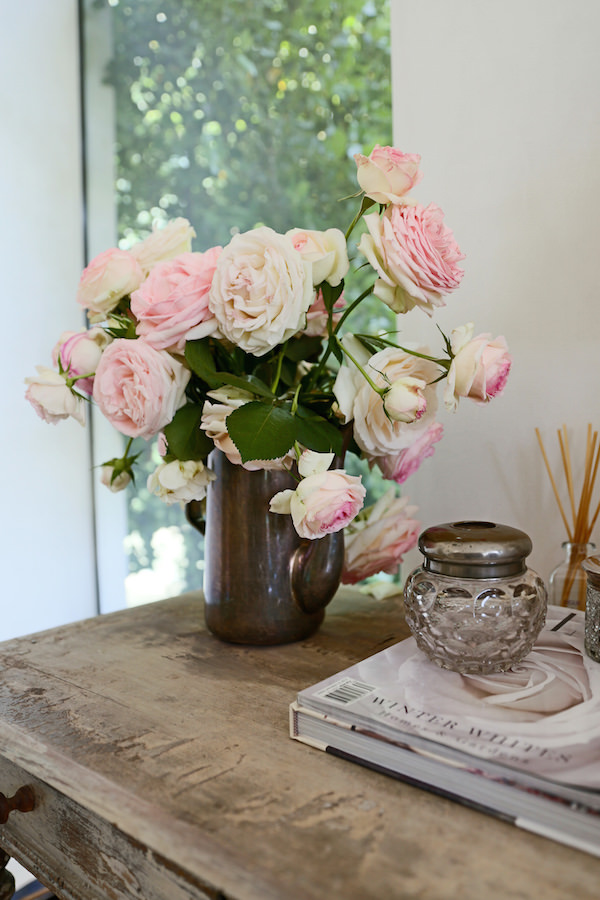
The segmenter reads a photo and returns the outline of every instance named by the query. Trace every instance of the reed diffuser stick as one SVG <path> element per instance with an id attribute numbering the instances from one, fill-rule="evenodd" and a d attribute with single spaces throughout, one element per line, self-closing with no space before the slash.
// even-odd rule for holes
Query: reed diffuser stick
<path id="1" fill-rule="evenodd" d="M 561 502 L 555 481 L 548 459 L 539 430 L 536 426 L 535 430 L 543 457 L 550 480 L 563 522 L 567 531 L 569 541 L 572 541 L 572 537 L 570 528 Z"/>
<path id="2" fill-rule="evenodd" d="M 576 516 L 573 484 L 571 470 L 570 453 L 566 425 L 563 424 L 562 429 L 557 431 L 561 452 L 562 460 L 566 478 L 573 521 L 575 521 Z"/>
<path id="3" fill-rule="evenodd" d="M 598 432 L 594 431 L 590 423 L 587 428 L 585 454 L 580 490 L 576 493 L 571 460 L 571 452 L 566 425 L 557 431 L 563 472 L 568 496 L 571 515 L 571 524 L 568 519 L 560 497 L 560 493 L 546 453 L 539 429 L 535 429 L 536 434 L 553 491 L 567 534 L 568 541 L 573 545 L 569 558 L 567 571 L 561 595 L 561 604 L 566 606 L 581 563 L 585 557 L 592 533 L 600 512 L 600 500 L 594 509 L 592 501 L 600 459 L 600 445 L 598 441 Z M 580 609 L 585 608 L 585 579 L 580 579 L 577 604 Z M 590 511 L 593 507 L 594 513 L 590 517 Z"/>

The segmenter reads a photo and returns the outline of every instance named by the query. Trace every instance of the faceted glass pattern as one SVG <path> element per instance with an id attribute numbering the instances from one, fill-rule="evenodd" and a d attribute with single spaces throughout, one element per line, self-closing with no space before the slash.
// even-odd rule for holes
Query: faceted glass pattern
<path id="1" fill-rule="evenodd" d="M 547 597 L 544 581 L 532 570 L 526 569 L 523 573 L 513 577 L 483 580 L 458 578 L 432 573 L 419 566 L 409 577 L 404 590 L 406 619 L 420 649 L 433 661 L 441 667 L 465 674 L 487 674 L 507 670 L 529 653 L 545 622 Z"/>

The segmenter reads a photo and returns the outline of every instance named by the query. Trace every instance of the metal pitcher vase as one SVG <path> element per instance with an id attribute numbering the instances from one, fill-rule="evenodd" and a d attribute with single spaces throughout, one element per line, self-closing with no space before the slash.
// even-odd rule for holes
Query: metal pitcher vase
<path id="1" fill-rule="evenodd" d="M 221 451 L 213 451 L 208 464 L 217 477 L 208 488 L 206 504 L 204 592 L 205 596 L 205 620 L 210 631 L 223 640 L 235 643 L 262 645 L 288 643 L 306 638 L 317 630 L 323 620 L 325 607 L 333 597 L 339 585 L 344 559 L 343 531 L 315 540 L 301 539 L 296 532 L 290 516 L 271 513 L 268 505 L 275 493 L 298 485 L 288 472 L 276 470 L 248 471 L 241 466 L 232 464 Z M 188 509 L 188 519 L 194 523 Z"/>

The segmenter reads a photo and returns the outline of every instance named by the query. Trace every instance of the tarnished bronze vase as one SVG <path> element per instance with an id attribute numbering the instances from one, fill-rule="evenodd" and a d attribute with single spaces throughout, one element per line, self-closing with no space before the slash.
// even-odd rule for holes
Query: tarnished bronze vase
<path id="1" fill-rule="evenodd" d="M 297 485 L 288 472 L 273 470 L 248 471 L 241 466 L 231 464 L 223 453 L 214 450 L 209 459 L 209 465 L 217 477 L 208 488 L 206 507 L 204 590 L 206 624 L 210 631 L 223 640 L 235 643 L 262 645 L 290 643 L 305 638 L 317 630 L 324 618 L 324 610 L 338 589 L 344 558 L 343 531 L 317 540 L 300 539 L 289 516 L 269 512 L 269 501 L 278 492 Z"/>

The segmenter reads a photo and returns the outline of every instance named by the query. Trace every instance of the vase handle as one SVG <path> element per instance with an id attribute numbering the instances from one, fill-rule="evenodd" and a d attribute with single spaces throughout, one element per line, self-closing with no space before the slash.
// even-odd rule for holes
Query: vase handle
<path id="1" fill-rule="evenodd" d="M 341 531 L 315 540 L 303 540 L 293 553 L 290 562 L 290 585 L 291 595 L 296 606 L 305 613 L 311 614 L 325 608 L 332 599 L 338 589 L 344 560 L 344 547 L 343 532 Z"/>

